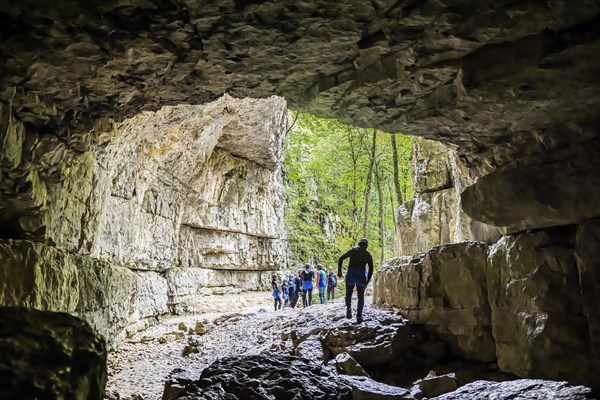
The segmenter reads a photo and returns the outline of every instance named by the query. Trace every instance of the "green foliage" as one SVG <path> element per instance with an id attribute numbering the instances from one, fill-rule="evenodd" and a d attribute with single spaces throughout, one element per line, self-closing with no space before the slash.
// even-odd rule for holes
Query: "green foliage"
<path id="1" fill-rule="evenodd" d="M 319 263 L 336 268 L 337 258 L 355 244 L 362 235 L 362 228 L 366 181 L 369 165 L 373 130 L 353 127 L 334 120 L 317 118 L 308 114 L 300 114 L 296 124 L 289 134 L 285 152 L 285 168 L 287 176 L 288 207 L 286 211 L 286 222 L 288 229 L 291 266 L 296 270 L 306 262 Z M 398 207 L 395 200 L 392 151 L 390 134 L 378 132 L 376 151 L 376 166 L 383 194 L 384 231 L 380 229 L 379 206 L 375 176 L 371 188 L 369 210 L 369 249 L 377 263 L 381 256 L 380 237 L 384 236 L 385 259 L 393 256 L 395 247 L 395 213 Z M 405 200 L 412 198 L 412 186 L 410 172 L 410 160 L 412 149 L 412 138 L 396 133 L 399 156 L 400 185 Z M 290 121 L 294 119 L 290 114 Z"/>

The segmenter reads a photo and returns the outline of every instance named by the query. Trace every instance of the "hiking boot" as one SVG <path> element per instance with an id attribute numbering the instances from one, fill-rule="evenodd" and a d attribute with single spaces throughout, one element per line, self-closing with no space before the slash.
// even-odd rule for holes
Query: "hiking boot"
<path id="1" fill-rule="evenodd" d="M 346 313 L 346 317 L 347 319 L 351 319 L 352 318 L 352 314 L 351 309 L 348 308 Z"/>
<path id="2" fill-rule="evenodd" d="M 357 315 L 357 319 L 356 320 L 357 324 L 359 324 L 363 322 L 363 319 L 361 315 Z"/>

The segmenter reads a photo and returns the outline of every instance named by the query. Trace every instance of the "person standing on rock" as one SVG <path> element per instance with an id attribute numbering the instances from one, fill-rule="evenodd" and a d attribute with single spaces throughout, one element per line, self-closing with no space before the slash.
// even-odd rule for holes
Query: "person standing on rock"
<path id="1" fill-rule="evenodd" d="M 272 274 L 272 287 L 273 291 L 272 293 L 274 300 L 274 307 L 275 311 L 282 308 L 281 307 L 282 304 L 281 299 L 281 291 L 279 290 L 279 286 L 277 280 L 277 274 Z"/>
<path id="2" fill-rule="evenodd" d="M 327 282 L 327 301 L 332 300 L 334 300 L 335 296 L 335 289 L 337 285 L 337 278 L 334 272 L 333 266 L 332 268 L 331 265 L 328 269 Z"/>
<path id="3" fill-rule="evenodd" d="M 358 246 L 353 248 L 341 256 L 338 261 L 338 277 L 342 278 L 342 264 L 345 259 L 350 258 L 348 268 L 345 279 L 346 289 L 345 299 L 347 312 L 346 317 L 350 320 L 352 317 L 351 303 L 353 290 L 356 286 L 358 296 L 357 315 L 357 323 L 362 323 L 362 313 L 364 305 L 364 296 L 365 290 L 373 275 L 373 259 L 371 255 L 367 250 L 368 242 L 367 238 L 363 238 L 358 241 Z M 365 271 L 368 265 L 368 272 Z"/>
<path id="4" fill-rule="evenodd" d="M 312 301 L 313 281 L 315 274 L 311 268 L 310 264 L 306 264 L 305 269 L 301 272 L 302 286 L 303 294 L 302 292 L 303 306 L 305 308 L 312 305 Z"/>
<path id="5" fill-rule="evenodd" d="M 319 263 L 317 266 L 318 271 L 317 272 L 317 286 L 319 290 L 319 296 L 320 304 L 324 304 L 325 302 L 325 292 L 327 285 L 326 274 L 323 265 Z"/>

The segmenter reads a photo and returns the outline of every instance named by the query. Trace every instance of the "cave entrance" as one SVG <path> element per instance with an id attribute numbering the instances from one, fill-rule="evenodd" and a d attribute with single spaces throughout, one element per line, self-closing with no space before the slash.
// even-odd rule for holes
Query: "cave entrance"
<path id="1" fill-rule="evenodd" d="M 411 165 L 413 138 L 402 134 L 390 134 L 373 129 L 362 128 L 342 123 L 334 119 L 319 118 L 314 115 L 290 111 L 284 157 L 287 197 L 286 222 L 289 246 L 290 264 L 300 268 L 306 263 L 336 266 L 337 258 L 357 243 L 359 237 L 369 238 L 369 250 L 378 264 L 398 254 L 396 238 L 397 234 L 396 211 L 402 203 L 412 198 L 413 192 Z"/>

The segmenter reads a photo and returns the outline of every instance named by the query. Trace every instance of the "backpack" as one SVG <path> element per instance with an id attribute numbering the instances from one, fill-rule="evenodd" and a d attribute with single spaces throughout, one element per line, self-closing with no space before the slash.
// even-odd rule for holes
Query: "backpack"
<path id="1" fill-rule="evenodd" d="M 331 273 L 328 278 L 328 286 L 333 287 L 335 287 L 337 284 L 337 278 L 335 274 L 333 273 Z"/>

